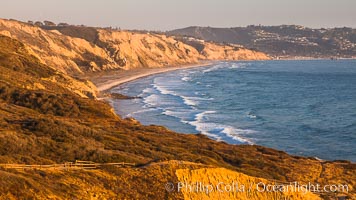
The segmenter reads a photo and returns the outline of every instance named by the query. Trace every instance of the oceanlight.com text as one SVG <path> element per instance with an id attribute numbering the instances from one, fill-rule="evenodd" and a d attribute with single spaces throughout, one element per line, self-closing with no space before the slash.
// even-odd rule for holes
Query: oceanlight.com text
<path id="1" fill-rule="evenodd" d="M 309 182 L 304 184 L 297 182 L 291 182 L 287 184 L 270 184 L 262 182 L 256 183 L 252 183 L 249 185 L 242 184 L 237 181 L 228 183 L 220 182 L 216 184 L 207 183 L 199 182 L 190 183 L 184 182 L 172 183 L 170 182 L 166 183 L 165 188 L 168 192 L 176 192 L 199 193 L 203 193 L 210 194 L 208 193 L 218 192 L 223 193 L 225 192 L 230 193 L 230 192 L 234 193 L 249 192 L 253 191 L 262 192 L 292 192 L 305 193 L 309 192 L 316 193 L 338 193 L 336 192 L 348 193 L 350 187 L 346 184 L 328 184 L 322 185 L 317 183 L 313 183 Z"/>

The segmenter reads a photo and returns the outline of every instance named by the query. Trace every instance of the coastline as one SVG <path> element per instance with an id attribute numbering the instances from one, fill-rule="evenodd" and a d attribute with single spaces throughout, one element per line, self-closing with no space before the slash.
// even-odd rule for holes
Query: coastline
<path id="1" fill-rule="evenodd" d="M 85 75 L 85 79 L 86 78 L 93 82 L 99 92 L 102 93 L 111 89 L 119 85 L 132 81 L 149 76 L 162 73 L 169 72 L 182 69 L 187 69 L 191 68 L 204 67 L 220 61 L 200 61 L 202 62 L 196 63 L 179 65 L 154 68 L 141 68 L 126 70 L 118 70 L 112 71 L 98 72 L 92 73 Z M 298 60 L 330 60 L 325 58 L 300 58 L 296 59 L 290 58 L 284 58 L 282 59 L 270 59 L 275 61 Z M 349 58 L 343 58 L 339 60 L 348 59 Z M 350 58 L 350 60 L 354 60 L 354 58 Z M 239 61 L 245 61 L 244 59 Z M 219 60 L 224 61 L 226 60 Z"/>
<path id="2" fill-rule="evenodd" d="M 128 70 L 123 70 L 108 72 L 104 72 L 96 74 L 90 75 L 89 74 L 87 78 L 94 83 L 100 93 L 107 91 L 119 85 L 135 80 L 149 76 L 157 74 L 169 72 L 183 69 L 187 69 L 200 67 L 204 67 L 210 65 L 214 63 L 214 61 L 207 61 L 198 63 L 184 65 L 172 66 L 157 68 L 143 68 Z"/>
<path id="3" fill-rule="evenodd" d="M 141 68 L 126 70 L 119 70 L 98 72 L 87 74 L 83 76 L 93 82 L 97 89 L 100 93 L 112 89 L 112 88 L 125 83 L 138 79 L 152 75 L 173 71 L 182 69 L 186 69 L 200 67 L 204 67 L 216 63 L 220 61 L 228 61 L 226 60 L 218 60 L 214 61 L 208 60 L 204 60 L 198 63 L 185 64 L 172 66 L 152 68 Z M 300 58 L 292 58 L 272 59 L 270 60 L 279 61 L 287 61 L 291 60 L 293 61 L 298 60 L 302 61 L 307 60 L 331 60 L 327 58 L 298 57 Z M 338 58 L 338 60 L 355 60 L 356 58 Z M 248 60 L 238 60 L 241 61 L 250 61 Z"/>

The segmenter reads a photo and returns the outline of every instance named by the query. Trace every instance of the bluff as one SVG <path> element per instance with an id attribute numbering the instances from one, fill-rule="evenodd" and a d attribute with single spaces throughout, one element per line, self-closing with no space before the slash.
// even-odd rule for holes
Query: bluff
<path id="1" fill-rule="evenodd" d="M 119 69 L 123 69 L 127 70 L 135 68 L 146 67 L 160 67 L 196 63 L 200 60 L 214 60 L 218 59 L 229 60 L 237 60 L 241 59 L 250 60 L 270 59 L 267 55 L 262 53 L 247 49 L 242 47 L 237 49 L 223 44 L 214 44 L 207 42 L 200 43 L 205 50 L 200 52 L 192 46 L 174 38 L 162 34 L 149 32 L 125 31 L 79 26 L 44 26 L 40 27 L 30 24 L 13 20 L 0 19 L 0 34 L 22 41 L 30 50 L 31 54 L 37 57 L 42 63 L 68 74 L 81 74 L 90 71 L 101 71 Z"/>

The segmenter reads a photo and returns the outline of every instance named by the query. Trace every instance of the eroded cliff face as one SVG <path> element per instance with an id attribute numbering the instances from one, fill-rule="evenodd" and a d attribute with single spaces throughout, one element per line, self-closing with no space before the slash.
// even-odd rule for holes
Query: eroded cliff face
<path id="1" fill-rule="evenodd" d="M 270 58 L 264 53 L 251 50 L 242 47 L 231 45 L 221 45 L 214 43 L 205 42 L 203 43 L 204 47 L 203 51 L 201 53 L 203 58 L 211 60 L 269 60 Z"/>
<path id="2" fill-rule="evenodd" d="M 31 49 L 31 53 L 37 57 L 42 63 L 52 67 L 62 72 L 72 74 L 81 73 L 90 70 L 91 66 L 96 64 L 96 62 L 101 65 L 102 68 L 113 68 L 117 65 L 110 57 L 104 49 L 90 43 L 84 39 L 66 36 L 57 31 L 49 31 L 24 23 L 16 21 L 0 19 L 0 34 L 19 40 Z"/>
<path id="3" fill-rule="evenodd" d="M 221 168 L 203 168 L 205 167 L 197 169 L 180 169 L 176 170 L 176 175 L 180 184 L 177 186 L 184 197 L 184 199 L 233 199 L 250 200 L 254 199 L 258 200 L 287 199 L 293 199 L 297 200 L 302 199 L 322 199 L 317 195 L 307 191 L 298 190 L 298 188 L 291 185 L 276 182 L 261 178 L 252 177 L 241 173 Z M 281 187 L 285 185 L 284 189 L 276 189 L 277 187 Z M 274 185 L 276 188 L 272 189 Z"/>
<path id="4" fill-rule="evenodd" d="M 29 24 L 17 21 L 0 19 L 0 34 L 19 40 L 27 46 L 30 52 L 38 58 L 42 63 L 52 67 L 62 72 L 70 74 L 81 74 L 90 71 L 99 71 L 115 69 L 123 69 L 127 70 L 142 67 L 160 67 L 196 63 L 200 60 L 253 60 L 270 59 L 266 54 L 242 48 L 237 48 L 232 46 L 203 42 L 204 50 L 200 51 L 190 45 L 171 37 L 162 34 L 137 32 L 73 26 L 69 26 L 65 30 L 60 27 L 51 27 L 51 30 L 34 26 Z"/>
<path id="5" fill-rule="evenodd" d="M 141 67 L 160 67 L 199 62 L 198 61 L 200 55 L 197 50 L 192 47 L 165 35 L 146 33 L 147 34 L 123 31 L 117 31 L 99 30 L 99 39 L 103 44 L 112 58 L 124 69 L 129 69 Z"/>
<path id="6" fill-rule="evenodd" d="M 32 50 L 32 49 L 15 39 L 10 38 L 6 36 L 0 35 L 0 56 L 2 57 L 0 61 L 0 67 L 8 67 L 7 71 L 2 71 L 1 83 L 16 86 L 24 89 L 33 91 L 44 90 L 51 90 L 54 85 L 58 85 L 64 88 L 67 88 L 81 97 L 88 98 L 96 98 L 96 87 L 89 81 L 76 79 L 63 72 L 45 66 Z M 19 72 L 22 70 L 30 74 L 29 75 L 23 74 L 16 74 L 13 72 Z M 32 74 L 38 72 L 44 76 L 38 78 Z"/>

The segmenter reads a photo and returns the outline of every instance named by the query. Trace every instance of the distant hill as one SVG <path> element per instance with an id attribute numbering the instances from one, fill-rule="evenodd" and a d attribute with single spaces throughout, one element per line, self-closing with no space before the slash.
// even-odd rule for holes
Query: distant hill
<path id="1" fill-rule="evenodd" d="M 344 27 L 345 28 L 319 29 L 313 29 L 301 26 L 293 25 L 282 25 L 280 26 L 253 26 L 230 28 L 195 27 L 188 27 L 167 32 L 167 34 L 172 35 L 187 36 L 205 40 L 223 43 L 229 43 L 242 45 L 248 48 L 255 49 L 267 53 L 272 56 L 279 57 L 324 57 L 356 57 L 356 29 Z"/>

